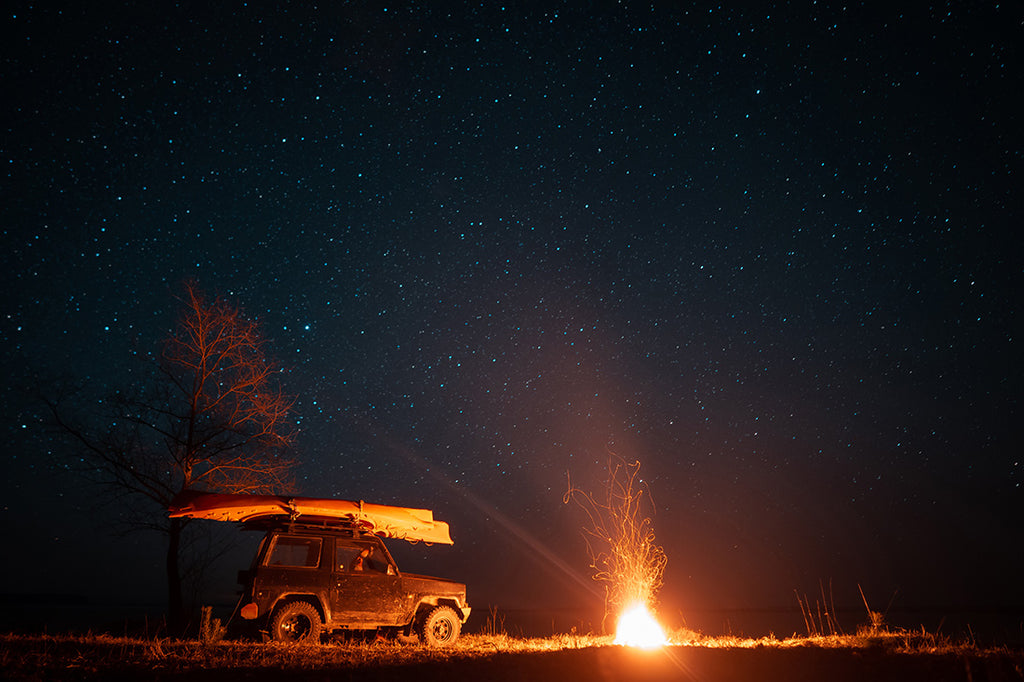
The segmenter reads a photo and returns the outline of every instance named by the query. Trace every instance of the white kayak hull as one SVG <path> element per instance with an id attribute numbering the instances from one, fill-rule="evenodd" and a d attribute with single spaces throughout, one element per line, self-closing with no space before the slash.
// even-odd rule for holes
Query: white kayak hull
<path id="1" fill-rule="evenodd" d="M 353 525 L 383 537 L 402 539 L 412 542 L 452 544 L 448 523 L 434 519 L 431 510 L 400 507 L 345 500 L 263 495 L 213 493 L 186 491 L 175 498 L 169 509 L 169 516 L 235 522 L 248 522 L 279 517 L 285 520 L 300 521 L 324 520 Z"/>

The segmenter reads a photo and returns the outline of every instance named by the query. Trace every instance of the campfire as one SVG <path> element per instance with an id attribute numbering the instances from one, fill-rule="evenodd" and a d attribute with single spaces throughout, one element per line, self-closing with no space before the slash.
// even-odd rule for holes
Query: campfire
<path id="1" fill-rule="evenodd" d="M 606 614 L 619 611 L 615 643 L 635 647 L 656 648 L 667 644 L 667 637 L 649 609 L 661 584 L 667 559 L 661 547 L 656 544 L 651 520 L 642 509 L 650 496 L 645 483 L 639 476 L 640 461 L 624 462 L 613 455 L 609 461 L 604 500 L 600 499 L 569 484 L 563 502 L 576 501 L 587 515 L 589 523 L 584 529 L 594 579 L 605 584 Z"/>
<path id="2" fill-rule="evenodd" d="M 643 603 L 637 602 L 625 610 L 619 617 L 614 644 L 647 649 L 657 648 L 668 644 L 666 636 L 661 626 Z"/>

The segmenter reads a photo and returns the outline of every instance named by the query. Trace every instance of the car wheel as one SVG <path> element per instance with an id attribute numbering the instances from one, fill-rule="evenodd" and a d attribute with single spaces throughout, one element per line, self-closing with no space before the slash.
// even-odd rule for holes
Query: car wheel
<path id="1" fill-rule="evenodd" d="M 461 622 L 453 608 L 446 606 L 438 606 L 429 612 L 420 625 L 418 634 L 421 642 L 430 646 L 446 646 L 454 643 L 460 634 Z"/>
<path id="2" fill-rule="evenodd" d="M 314 606 L 307 602 L 297 601 L 285 605 L 276 612 L 271 625 L 271 636 L 276 641 L 292 643 L 319 643 L 322 625 L 319 614 Z"/>

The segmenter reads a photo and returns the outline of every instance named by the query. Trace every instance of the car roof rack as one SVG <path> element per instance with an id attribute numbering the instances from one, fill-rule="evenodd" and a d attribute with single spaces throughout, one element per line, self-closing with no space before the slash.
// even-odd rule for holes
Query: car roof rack
<path id="1" fill-rule="evenodd" d="M 314 517 L 304 516 L 298 519 L 283 515 L 282 516 L 264 516 L 238 522 L 245 530 L 252 530 L 269 531 L 273 530 L 290 532 L 301 531 L 329 532 L 349 535 L 354 538 L 377 535 L 370 530 L 357 523 L 340 521 L 336 518 L 326 517 Z"/>

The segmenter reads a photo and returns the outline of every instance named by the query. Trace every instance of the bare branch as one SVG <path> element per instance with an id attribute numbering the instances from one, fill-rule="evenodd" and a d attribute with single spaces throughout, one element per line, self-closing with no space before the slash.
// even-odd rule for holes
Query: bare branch
<path id="1" fill-rule="evenodd" d="M 178 558 L 184 522 L 166 518 L 166 510 L 175 495 L 188 488 L 225 492 L 291 493 L 295 461 L 289 454 L 296 430 L 289 417 L 295 400 L 280 387 L 281 368 L 272 361 L 258 323 L 221 298 L 206 299 L 193 281 L 185 282 L 180 315 L 173 333 L 165 340 L 151 379 L 125 392 L 119 392 L 87 410 L 80 404 L 77 418 L 70 417 L 64 392 L 47 402 L 55 424 L 77 445 L 84 470 L 116 498 L 144 498 L 153 503 L 152 515 L 129 504 L 134 528 L 163 531 L 168 534 L 168 578 L 172 617 L 181 604 Z"/>

